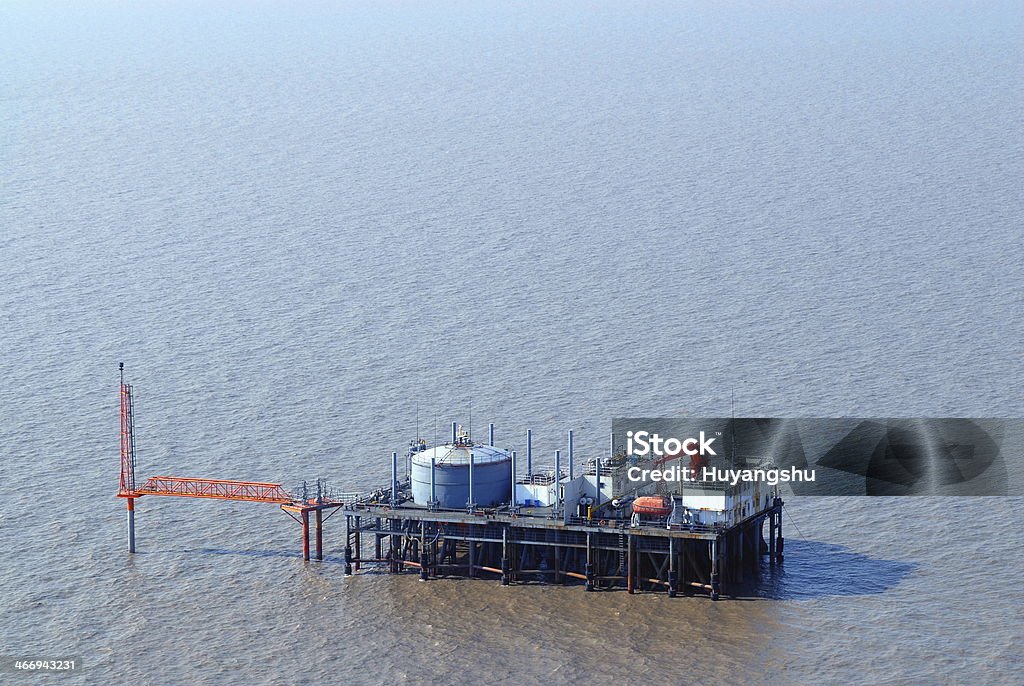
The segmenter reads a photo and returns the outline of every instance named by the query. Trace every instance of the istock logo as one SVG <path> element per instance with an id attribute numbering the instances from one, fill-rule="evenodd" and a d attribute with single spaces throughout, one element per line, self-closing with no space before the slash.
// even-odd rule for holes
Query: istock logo
<path id="1" fill-rule="evenodd" d="M 690 456 L 699 454 L 715 456 L 718 454 L 710 447 L 716 438 L 705 438 L 705 431 L 700 431 L 699 438 L 692 437 L 682 440 L 672 437 L 664 439 L 658 434 L 645 431 L 627 431 L 627 454 L 633 454 L 643 456 L 652 453 L 659 456 L 670 455 L 677 455 L 681 452 Z"/>

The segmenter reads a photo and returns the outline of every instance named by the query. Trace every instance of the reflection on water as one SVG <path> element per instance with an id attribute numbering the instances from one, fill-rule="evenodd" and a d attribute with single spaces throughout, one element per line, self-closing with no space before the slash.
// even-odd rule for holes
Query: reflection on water
<path id="1" fill-rule="evenodd" d="M 753 591 L 759 596 L 776 600 L 798 600 L 839 596 L 853 596 L 884 593 L 903 581 L 918 566 L 910 562 L 875 558 L 849 549 L 845 546 L 814 541 L 786 538 L 786 558 L 783 564 L 770 567 L 766 564 L 762 565 L 762 574 L 759 583 L 746 589 Z"/>

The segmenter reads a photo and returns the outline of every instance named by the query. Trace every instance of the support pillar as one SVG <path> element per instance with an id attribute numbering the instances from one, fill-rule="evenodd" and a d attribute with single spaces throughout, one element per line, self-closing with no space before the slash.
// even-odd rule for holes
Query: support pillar
<path id="1" fill-rule="evenodd" d="M 301 513 L 302 537 L 302 556 L 304 561 L 310 561 L 309 522 L 309 514 L 307 510 L 302 510 Z"/>
<path id="2" fill-rule="evenodd" d="M 397 520 L 392 519 L 388 519 L 388 529 L 389 533 L 388 537 L 389 545 L 389 551 L 388 556 L 390 564 L 389 568 L 391 573 L 395 573 L 399 571 L 398 566 L 398 561 L 397 542 L 395 534 L 393 533 L 397 524 Z"/>
<path id="3" fill-rule="evenodd" d="M 134 498 L 127 498 L 127 513 L 128 535 L 128 551 L 133 554 L 136 552 L 135 547 L 135 533 L 134 510 Z"/>
<path id="4" fill-rule="evenodd" d="M 436 578 L 439 574 L 438 565 L 438 531 L 435 531 L 435 535 L 432 537 L 430 545 L 429 562 L 431 572 Z"/>
<path id="5" fill-rule="evenodd" d="M 322 561 L 323 559 L 322 519 L 322 511 L 318 508 L 315 512 L 315 551 L 316 559 Z"/>
<path id="6" fill-rule="evenodd" d="M 587 541 L 586 553 L 585 574 L 586 578 L 585 583 L 585 591 L 595 591 L 592 536 L 592 532 L 587 532 L 586 543 Z"/>
<path id="7" fill-rule="evenodd" d="M 693 579 L 691 572 L 692 563 L 690 559 L 693 545 L 693 541 L 684 539 L 681 543 L 683 549 L 681 559 L 681 577 L 682 587 L 684 595 L 689 596 L 693 594 L 691 583 Z"/>
<path id="8" fill-rule="evenodd" d="M 517 558 L 517 549 L 514 541 L 510 540 L 508 544 L 508 563 L 509 569 L 508 574 L 510 583 L 516 581 L 517 577 L 517 568 L 516 564 Z M 514 537 L 514 529 L 509 526 L 509 535 Z"/>
<path id="9" fill-rule="evenodd" d="M 344 557 L 345 561 L 344 568 L 344 574 L 349 577 L 353 572 L 352 560 L 353 554 L 351 543 L 351 526 L 352 522 L 350 516 L 346 515 L 346 546 L 344 552 Z"/>
<path id="10" fill-rule="evenodd" d="M 782 517 L 781 500 L 779 506 L 777 509 L 777 515 L 778 519 L 777 528 L 776 553 L 776 558 L 778 563 L 782 563 L 784 559 L 783 550 L 784 552 L 784 543 Z"/>
<path id="11" fill-rule="evenodd" d="M 553 554 L 553 578 L 555 584 L 561 584 L 563 581 L 563 577 L 561 573 L 561 549 L 557 542 L 552 546 Z"/>
<path id="12" fill-rule="evenodd" d="M 508 527 L 504 527 L 502 531 L 502 539 L 501 586 L 508 586 L 510 582 L 509 573 Z"/>
<path id="13" fill-rule="evenodd" d="M 710 584 L 712 588 L 711 593 L 711 600 L 716 601 L 720 598 L 719 566 L 720 568 L 719 552 L 719 542 L 717 538 L 712 540 L 711 545 L 711 569 Z"/>
<path id="14" fill-rule="evenodd" d="M 375 543 L 375 560 L 381 560 L 383 557 L 383 535 L 380 533 L 382 525 L 382 519 L 378 517 L 376 520 L 376 531 L 374 535 Z"/>
<path id="15" fill-rule="evenodd" d="M 668 593 L 669 597 L 676 597 L 678 584 L 677 575 L 677 571 L 676 552 L 674 543 L 674 539 L 670 537 L 669 539 L 668 582 Z"/>
<path id="16" fill-rule="evenodd" d="M 635 549 L 634 538 L 632 534 L 627 534 L 627 591 L 630 595 L 635 593 L 635 561 L 634 563 Z"/>
<path id="17" fill-rule="evenodd" d="M 777 519 L 776 523 L 775 540 L 775 561 L 781 563 L 782 561 L 782 551 L 785 546 L 785 539 L 782 538 L 782 498 L 776 498 L 774 515 Z"/>
<path id="18" fill-rule="evenodd" d="M 421 581 L 427 581 L 428 579 L 427 547 L 426 542 L 426 522 L 421 522 L 419 559 L 420 569 L 420 575 L 419 577 Z"/>
<path id="19" fill-rule="evenodd" d="M 361 559 L 362 559 L 361 552 L 361 516 L 354 516 L 354 523 L 355 527 L 354 552 L 355 556 L 354 563 L 354 571 L 360 571 Z"/>

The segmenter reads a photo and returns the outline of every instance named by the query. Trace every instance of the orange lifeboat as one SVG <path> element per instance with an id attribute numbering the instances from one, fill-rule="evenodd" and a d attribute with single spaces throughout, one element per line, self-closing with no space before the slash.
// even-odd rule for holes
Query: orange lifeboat
<path id="1" fill-rule="evenodd" d="M 643 496 L 637 498 L 633 503 L 632 508 L 634 513 L 642 515 L 658 517 L 664 517 L 670 515 L 672 510 L 671 500 L 662 496 Z"/>

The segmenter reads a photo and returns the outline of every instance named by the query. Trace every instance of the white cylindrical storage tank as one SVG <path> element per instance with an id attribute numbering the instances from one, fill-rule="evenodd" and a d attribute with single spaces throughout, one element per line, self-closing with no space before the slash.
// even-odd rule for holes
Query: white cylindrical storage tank
<path id="1" fill-rule="evenodd" d="M 431 457 L 436 461 L 434 472 L 435 493 L 438 507 L 449 509 L 465 509 L 469 503 L 470 471 L 470 454 L 473 462 L 473 504 L 483 507 L 491 507 L 510 502 L 512 493 L 511 456 L 509 452 L 489 445 L 445 444 L 412 455 L 412 472 L 411 476 L 413 500 L 418 504 L 427 505 L 430 499 L 431 467 Z"/>

